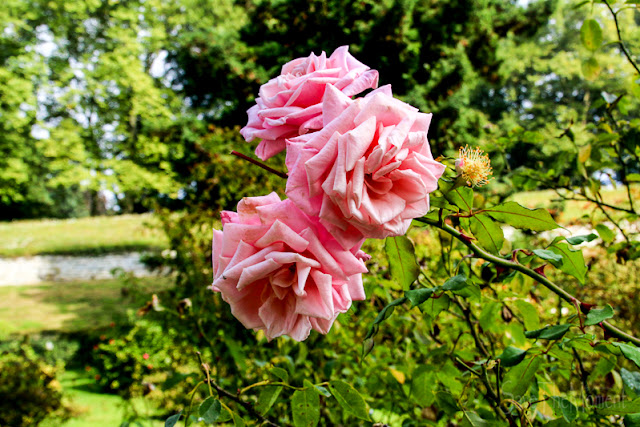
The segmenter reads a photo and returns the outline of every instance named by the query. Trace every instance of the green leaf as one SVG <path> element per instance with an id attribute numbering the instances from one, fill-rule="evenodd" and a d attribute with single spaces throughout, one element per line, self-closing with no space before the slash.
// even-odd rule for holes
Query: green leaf
<path id="1" fill-rule="evenodd" d="M 370 420 L 366 403 L 360 394 L 349 384 L 340 380 L 334 380 L 329 382 L 329 390 L 344 410 L 363 420 L 368 421 Z"/>
<path id="2" fill-rule="evenodd" d="M 179 413 L 171 416 L 166 419 L 165 423 L 165 427 L 174 427 L 180 419 L 182 412 L 181 410 Z"/>
<path id="3" fill-rule="evenodd" d="M 549 261 L 553 265 L 557 267 L 561 266 L 563 259 L 562 255 L 557 254 L 551 250 L 541 249 L 536 249 L 532 252 L 540 258 Z"/>
<path id="4" fill-rule="evenodd" d="M 640 413 L 636 414 L 629 414 L 624 417 L 624 426 L 627 427 L 640 427 Z"/>
<path id="5" fill-rule="evenodd" d="M 545 231 L 560 227 L 553 219 L 547 210 L 541 208 L 532 210 L 524 207 L 515 202 L 506 202 L 483 211 L 496 220 L 521 229 L 527 229 L 535 231 Z"/>
<path id="6" fill-rule="evenodd" d="M 398 236 L 394 237 L 387 237 L 385 240 L 385 250 L 389 263 L 391 275 L 402 287 L 406 291 L 411 285 L 418 277 L 420 271 L 415 256 L 415 250 L 411 241 L 405 236 Z"/>
<path id="7" fill-rule="evenodd" d="M 235 427 L 245 427 L 246 424 L 244 420 L 240 415 L 235 412 L 231 412 L 232 419 Z"/>
<path id="8" fill-rule="evenodd" d="M 435 373 L 431 371 L 427 371 L 423 370 L 414 376 L 411 385 L 411 396 L 417 403 L 423 407 L 429 407 L 434 403 L 435 399 L 434 391 L 438 386 Z"/>
<path id="9" fill-rule="evenodd" d="M 558 241 L 558 239 L 554 239 L 554 241 L 549 248 L 549 250 L 563 257 L 562 263 L 558 268 L 562 271 L 574 277 L 583 285 L 585 284 L 587 269 L 582 252 L 579 249 L 575 250 L 571 249 L 567 243 Z"/>
<path id="10" fill-rule="evenodd" d="M 444 410 L 445 413 L 451 416 L 455 414 L 460 411 L 460 407 L 451 393 L 442 391 L 436 392 L 436 399 L 437 403 L 436 404 L 438 408 Z"/>
<path id="11" fill-rule="evenodd" d="M 552 408 L 557 416 L 562 416 L 566 421 L 570 423 L 577 419 L 578 415 L 578 410 L 575 405 L 566 399 L 560 397 L 554 396 L 549 399 L 549 403 Z"/>
<path id="12" fill-rule="evenodd" d="M 624 384 L 635 393 L 640 396 L 640 372 L 633 372 L 629 371 L 622 367 L 620 374 Z"/>
<path id="13" fill-rule="evenodd" d="M 427 315 L 434 319 L 443 311 L 447 310 L 450 305 L 450 298 L 446 294 L 436 298 L 431 298 L 421 305 L 419 307 L 422 312 Z"/>
<path id="14" fill-rule="evenodd" d="M 627 174 L 626 178 L 628 182 L 640 182 L 640 173 L 629 173 L 631 174 Z"/>
<path id="15" fill-rule="evenodd" d="M 566 240 L 569 244 L 574 245 L 578 245 L 586 242 L 590 242 L 598 238 L 598 235 L 594 233 L 591 233 L 587 235 L 575 236 L 566 238 Z"/>
<path id="16" fill-rule="evenodd" d="M 438 288 L 424 288 L 422 289 L 410 290 L 405 292 L 405 296 L 411 304 L 411 308 L 418 306 L 423 303 L 430 298 L 437 289 Z"/>
<path id="17" fill-rule="evenodd" d="M 598 233 L 605 243 L 612 243 L 615 238 L 615 234 L 613 231 L 603 224 L 597 224 L 595 228 Z"/>
<path id="18" fill-rule="evenodd" d="M 527 330 L 531 330 L 538 329 L 540 325 L 539 317 L 537 309 L 531 304 L 526 301 L 522 300 L 515 300 L 514 304 L 522 316 L 524 323 L 524 325 Z"/>
<path id="19" fill-rule="evenodd" d="M 258 397 L 258 401 L 255 408 L 258 413 L 263 414 L 267 413 L 276 401 L 280 394 L 282 390 L 282 386 L 267 386 L 262 389 Z"/>
<path id="20" fill-rule="evenodd" d="M 600 309 L 591 309 L 588 313 L 585 321 L 585 325 L 588 326 L 596 325 L 605 320 L 614 317 L 614 311 L 611 305 L 607 304 L 606 308 Z"/>
<path id="21" fill-rule="evenodd" d="M 457 291 L 462 289 L 467 286 L 467 277 L 463 274 L 459 274 L 446 280 L 444 284 L 440 288 L 446 291 Z"/>
<path id="22" fill-rule="evenodd" d="M 504 234 L 500 226 L 493 221 L 488 215 L 478 214 L 470 218 L 470 229 L 472 233 L 476 238 L 482 247 L 495 254 L 499 253 L 504 243 Z"/>
<path id="23" fill-rule="evenodd" d="M 473 189 L 466 187 L 459 187 L 452 190 L 451 189 L 455 184 L 441 180 L 439 182 L 439 186 L 444 198 L 464 212 L 471 212 L 473 207 Z"/>
<path id="24" fill-rule="evenodd" d="M 388 318 L 393 312 L 396 306 L 400 305 L 406 302 L 409 299 L 406 297 L 401 297 L 391 302 L 380 311 L 377 316 L 364 339 L 369 338 L 373 336 L 377 333 L 377 325 Z"/>
<path id="25" fill-rule="evenodd" d="M 595 57 L 590 57 L 582 62 L 581 66 L 584 77 L 588 80 L 592 81 L 596 79 L 600 73 L 601 69 L 600 65 Z"/>
<path id="26" fill-rule="evenodd" d="M 482 310 L 478 319 L 479 323 L 483 330 L 487 331 L 491 329 L 496 323 L 496 321 L 502 310 L 502 306 L 497 302 L 490 302 L 487 304 L 485 304 Z"/>
<path id="27" fill-rule="evenodd" d="M 318 394 L 312 389 L 306 389 L 304 390 L 296 390 L 293 394 L 291 400 L 292 415 L 294 427 L 313 427 L 318 424 L 320 415 L 319 400 Z"/>
<path id="28" fill-rule="evenodd" d="M 601 406 L 597 407 L 599 415 L 618 415 L 635 414 L 640 412 L 640 399 L 636 399 L 632 401 L 625 401 L 619 402 L 605 406 Z"/>
<path id="29" fill-rule="evenodd" d="M 503 352 L 497 359 L 501 361 L 501 365 L 505 367 L 510 367 L 514 366 L 518 364 L 526 357 L 527 351 L 522 350 L 512 346 L 508 346 Z"/>
<path id="30" fill-rule="evenodd" d="M 289 376 L 288 372 L 284 369 L 279 367 L 273 367 L 269 369 L 270 374 L 283 381 L 283 382 L 287 382 L 289 377 Z"/>
<path id="31" fill-rule="evenodd" d="M 233 417 L 231 412 L 225 408 L 223 406 L 220 417 L 218 419 L 218 423 L 222 423 L 230 421 Z"/>
<path id="32" fill-rule="evenodd" d="M 540 356 L 532 359 L 525 359 L 517 365 L 508 371 L 503 380 L 503 391 L 505 396 L 518 399 L 526 393 L 534 377 L 542 362 Z"/>
<path id="33" fill-rule="evenodd" d="M 318 385 L 313 385 L 314 388 L 317 393 L 325 397 L 331 397 L 331 393 L 325 387 Z"/>
<path id="34" fill-rule="evenodd" d="M 572 326 L 569 324 L 559 324 L 561 325 L 546 326 L 540 329 L 531 331 L 525 331 L 525 336 L 528 338 L 541 339 L 552 340 L 556 340 L 562 338 L 570 328 Z"/>
<path id="35" fill-rule="evenodd" d="M 580 37 L 583 44 L 588 50 L 593 51 L 597 50 L 601 46 L 603 38 L 602 30 L 599 24 L 595 19 L 589 19 L 584 21 L 580 31 Z"/>
<path id="36" fill-rule="evenodd" d="M 478 427 L 489 427 L 491 424 L 487 421 L 481 418 L 476 412 L 472 412 L 464 411 L 464 416 L 461 423 L 463 426 Z"/>
<path id="37" fill-rule="evenodd" d="M 614 342 L 613 345 L 619 348 L 624 356 L 636 364 L 636 366 L 640 367 L 640 350 L 636 347 L 629 344 Z"/>
<path id="38" fill-rule="evenodd" d="M 218 399 L 211 396 L 204 400 L 201 404 L 198 411 L 199 415 L 203 420 L 205 424 L 212 424 L 217 421 L 221 413 L 221 409 L 222 409 L 220 401 Z"/>

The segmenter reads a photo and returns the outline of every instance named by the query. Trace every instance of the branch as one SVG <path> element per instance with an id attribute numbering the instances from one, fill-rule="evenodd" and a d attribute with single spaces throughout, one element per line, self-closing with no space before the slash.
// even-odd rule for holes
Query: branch
<path id="1" fill-rule="evenodd" d="M 234 401 L 243 407 L 251 416 L 256 418 L 265 425 L 273 427 L 278 427 L 279 425 L 257 412 L 253 407 L 252 404 L 243 400 L 238 396 L 231 393 L 222 388 L 213 380 L 209 379 L 210 383 L 217 392 L 219 396 L 223 396 L 228 398 Z"/>
<path id="2" fill-rule="evenodd" d="M 617 33 L 618 39 L 618 43 L 620 46 L 629 63 L 633 66 L 637 73 L 640 74 L 640 70 L 635 62 L 630 55 L 623 42 L 621 35 L 620 29 L 617 18 L 617 12 L 614 12 L 609 2 L 605 0 L 604 2 L 607 7 L 611 13 L 613 17 Z"/>
<path id="3" fill-rule="evenodd" d="M 441 223 L 435 220 L 424 217 L 414 219 L 417 221 L 434 226 L 456 238 L 472 250 L 475 255 L 480 258 L 500 266 L 518 271 L 532 278 L 556 294 L 565 301 L 573 306 L 575 303 L 582 304 L 578 299 L 544 276 L 536 272 L 532 269 L 517 262 L 498 257 L 486 251 L 467 239 L 463 238 L 461 233 L 445 223 Z M 600 325 L 611 336 L 627 342 L 640 346 L 640 339 L 629 334 L 605 321 Z"/>
<path id="4" fill-rule="evenodd" d="M 289 178 L 287 174 L 276 170 L 259 161 L 245 155 L 234 150 L 230 153 L 233 155 L 251 163 L 271 173 L 276 175 L 281 178 L 285 179 Z"/>
<path id="5" fill-rule="evenodd" d="M 239 389 L 237 395 L 232 394 L 221 387 L 209 376 L 209 366 L 203 362 L 202 357 L 200 352 L 196 350 L 196 354 L 199 360 L 201 369 L 206 376 L 206 380 L 202 381 L 203 383 L 207 383 L 210 391 L 210 395 L 212 395 L 211 386 L 215 389 L 219 397 L 226 397 L 234 401 L 244 408 L 248 413 L 251 416 L 259 420 L 264 425 L 275 427 L 279 427 L 279 425 L 275 423 L 255 410 L 252 404 L 241 399 Z"/>

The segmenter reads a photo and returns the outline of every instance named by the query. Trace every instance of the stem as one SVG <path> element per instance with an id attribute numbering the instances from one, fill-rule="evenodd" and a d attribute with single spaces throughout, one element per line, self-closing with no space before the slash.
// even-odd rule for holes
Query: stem
<path id="1" fill-rule="evenodd" d="M 471 313 L 469 307 L 464 307 L 457 297 L 455 297 L 452 299 L 461 310 L 464 316 L 476 345 L 476 346 L 482 353 L 485 358 L 491 358 L 491 355 L 484 344 L 480 339 L 475 329 L 474 324 L 471 318 Z"/>
<path id="2" fill-rule="evenodd" d="M 611 13 L 613 17 L 617 33 L 618 39 L 618 43 L 620 46 L 629 63 L 633 66 L 637 73 L 640 74 L 640 70 L 626 48 L 622 39 L 620 29 L 617 18 L 617 12 L 614 11 L 608 1 L 603 1 Z"/>
<path id="3" fill-rule="evenodd" d="M 234 150 L 230 153 L 233 155 L 251 163 L 263 169 L 284 179 L 288 178 L 287 174 L 276 170 L 259 161 L 245 155 Z"/>
<path id="4" fill-rule="evenodd" d="M 609 215 L 601 204 L 598 204 L 598 207 L 607 218 L 620 232 L 627 242 L 631 242 L 629 238 L 625 232 L 618 223 L 618 222 L 613 220 L 611 216 Z"/>
<path id="5" fill-rule="evenodd" d="M 243 400 L 238 396 L 231 393 L 222 388 L 214 381 L 211 378 L 209 381 L 220 397 L 225 397 L 230 399 L 234 401 L 244 408 L 244 409 L 250 416 L 254 417 L 260 421 L 261 425 L 265 425 L 273 427 L 278 427 L 278 425 L 266 417 L 257 412 L 250 403 Z"/>
<path id="6" fill-rule="evenodd" d="M 296 390 L 306 390 L 308 387 L 295 387 L 283 382 L 274 382 L 270 380 L 265 380 L 257 383 L 252 384 L 240 390 L 239 394 L 243 394 L 247 391 L 255 387 L 268 386 L 280 386 L 291 389 Z M 317 385 L 321 386 L 329 384 L 325 382 Z"/>
<path id="7" fill-rule="evenodd" d="M 445 223 L 440 223 L 437 221 L 424 217 L 422 218 L 416 218 L 415 220 L 438 228 L 454 237 L 460 241 L 473 251 L 476 256 L 480 258 L 500 266 L 518 271 L 532 278 L 556 294 L 565 301 L 573 306 L 575 301 L 580 305 L 580 301 L 544 276 L 525 266 L 517 262 L 498 257 L 484 250 L 472 242 L 462 237 L 460 232 Z M 600 324 L 610 335 L 623 341 L 630 342 L 640 347 L 640 339 L 629 334 L 605 321 Z"/>
<path id="8" fill-rule="evenodd" d="M 204 381 L 200 381 L 194 388 L 191 393 L 191 396 L 189 405 L 188 410 L 185 416 L 185 427 L 188 427 L 192 410 L 193 400 L 197 390 L 203 383 L 204 385 Z"/>

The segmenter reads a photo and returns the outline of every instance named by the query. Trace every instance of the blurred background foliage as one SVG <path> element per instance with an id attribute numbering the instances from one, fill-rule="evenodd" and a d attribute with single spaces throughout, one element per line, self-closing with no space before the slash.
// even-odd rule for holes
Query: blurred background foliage
<path id="1" fill-rule="evenodd" d="M 465 392 L 461 366 L 452 362 L 451 353 L 470 361 L 479 356 L 456 311 L 443 308 L 444 314 L 403 310 L 386 322 L 368 359 L 361 360 L 361 343 L 376 314 L 402 290 L 390 279 L 380 241 L 367 243 L 373 257 L 365 282 L 368 298 L 340 317 L 327 337 L 313 334 L 304 344 L 281 338 L 268 344 L 262 335 L 242 329 L 221 300 L 205 288 L 211 281 L 211 227 L 217 225 L 220 209 L 233 209 L 240 198 L 284 190 L 284 181 L 229 154 L 232 149 L 250 155 L 255 145 L 244 142 L 238 133 L 261 85 L 277 75 L 288 60 L 348 44 L 354 57 L 379 71 L 381 84 L 391 83 L 395 96 L 434 115 L 429 134 L 434 155 L 453 156 L 461 145 L 479 146 L 490 154 L 495 179 L 475 196 L 479 205 L 521 195 L 522 191 L 547 190 L 535 203 L 558 199 L 558 216 L 569 206 L 577 212 L 565 217 L 595 226 L 604 219 L 611 234 L 622 221 L 635 222 L 640 173 L 639 75 L 622 53 L 614 23 L 606 4 L 574 1 L 432 0 L 139 0 L 110 1 L 6 0 L 0 10 L 0 219 L 64 218 L 154 211 L 154 225 L 164 233 L 160 245 L 168 250 L 147 255 L 149 265 L 170 268 L 168 288 L 122 276 L 112 298 L 130 310 L 112 325 L 87 321 L 86 327 L 42 337 L 48 330 L 42 326 L 24 349 L 3 350 L 0 365 L 16 367 L 15 384 L 40 391 L 25 393 L 24 421 L 10 421 L 10 425 L 32 425 L 42 417 L 34 411 L 46 391 L 51 412 L 67 419 L 70 413 L 53 378 L 85 387 L 84 391 L 115 394 L 127 405 L 119 420 L 152 424 L 188 406 L 189 393 L 202 377 L 194 350 L 199 350 L 221 386 L 232 391 L 264 379 L 284 376 L 295 386 L 341 378 L 353 385 L 374 409 L 373 420 L 392 425 L 466 423 L 438 390 L 445 389 L 461 397 Z M 486 300 L 469 304 L 497 354 L 508 345 L 525 346 L 524 326 L 551 324 L 563 314 L 559 303 L 530 280 L 509 278 L 508 286 L 475 263 L 466 270 L 482 286 Z M 638 249 L 627 231 L 621 243 L 600 230 L 603 243 L 586 255 L 591 277 L 584 288 L 558 274 L 561 285 L 589 300 L 607 299 L 621 314 L 620 325 L 637 334 Z M 549 364 L 539 380 L 546 387 L 579 398 L 584 372 L 591 371 L 593 396 L 603 399 L 624 389 L 615 363 L 588 354 L 579 377 L 563 353 L 563 365 Z M 415 230 L 412 235 L 423 270 L 438 284 L 450 276 L 449 260 L 464 253 L 443 232 Z M 627 50 L 640 53 L 640 12 L 630 1 L 616 17 Z M 325 425 L 356 425 L 359 421 L 333 404 L 320 407 Z M 272 417 L 285 424 L 291 423 L 287 389 L 273 399 Z M 492 407 L 481 396 L 468 394 L 463 397 L 487 420 Z M 594 19 L 601 29 L 601 35 L 580 31 L 585 21 Z M 540 420 L 553 419 L 555 410 L 544 402 L 539 406 Z M 511 245 L 535 245 L 535 236 L 523 235 Z M 621 187 L 613 199 L 602 190 L 610 184 Z M 56 359 L 42 342 L 48 342 L 63 352 Z M 268 162 L 283 171 L 283 155 Z M 206 396 L 204 388 L 194 394 L 197 403 Z M 584 38 L 598 41 L 590 49 Z M 246 397 L 257 402 L 258 391 Z"/>

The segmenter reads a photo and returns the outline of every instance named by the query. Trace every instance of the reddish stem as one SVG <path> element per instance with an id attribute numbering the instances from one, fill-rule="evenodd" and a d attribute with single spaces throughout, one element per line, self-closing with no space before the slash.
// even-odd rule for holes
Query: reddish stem
<path id="1" fill-rule="evenodd" d="M 287 174 L 276 170 L 270 167 L 259 161 L 245 155 L 234 150 L 230 153 L 233 155 L 249 162 L 263 169 L 284 179 L 288 178 Z"/>

